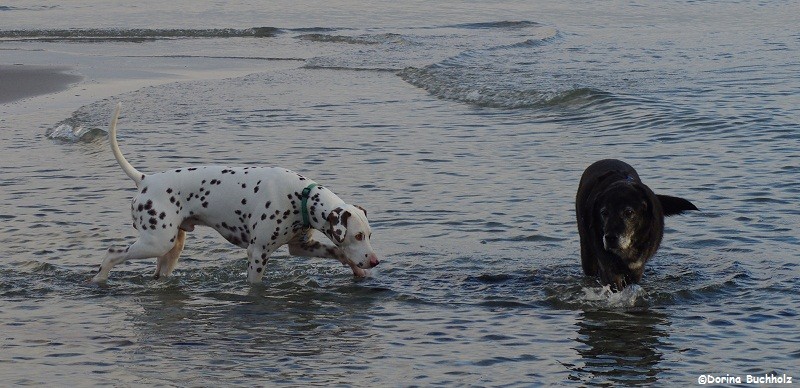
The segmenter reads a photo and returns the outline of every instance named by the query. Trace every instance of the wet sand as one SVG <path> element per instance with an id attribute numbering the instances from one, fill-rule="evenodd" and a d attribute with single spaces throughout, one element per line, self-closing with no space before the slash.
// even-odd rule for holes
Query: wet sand
<path id="1" fill-rule="evenodd" d="M 67 67 L 45 66 L 21 65 L 0 65 L 0 104 L 4 104 L 20 100 L 26 98 L 53 93 L 68 89 L 69 86 L 82 80 L 82 76 L 66 73 L 71 69 Z"/>

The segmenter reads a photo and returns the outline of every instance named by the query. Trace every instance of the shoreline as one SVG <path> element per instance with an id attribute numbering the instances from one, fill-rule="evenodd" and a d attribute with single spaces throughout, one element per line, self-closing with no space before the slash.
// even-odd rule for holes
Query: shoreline
<path id="1" fill-rule="evenodd" d="M 70 73 L 71 68 L 64 66 L 26 65 L 0 65 L 0 105 L 7 104 L 33 97 L 61 92 L 84 80 L 83 76 Z"/>
<path id="2" fill-rule="evenodd" d="M 99 63 L 95 57 L 78 57 L 71 66 L 52 64 L 53 59 L 32 58 L 24 64 L 0 64 L 0 84 L 4 84 L 7 78 L 10 82 L 0 88 L 0 127 L 32 127 L 47 130 L 55 123 L 68 117 L 81 106 L 143 88 L 173 82 L 220 79 L 279 69 L 297 67 L 294 61 L 267 62 L 235 59 L 221 63 L 195 62 L 182 66 L 176 66 L 173 58 L 150 59 L 148 63 L 129 64 L 126 60 L 117 63 L 117 57 L 110 56 L 110 63 Z M 65 62 L 61 57 L 58 62 Z"/>

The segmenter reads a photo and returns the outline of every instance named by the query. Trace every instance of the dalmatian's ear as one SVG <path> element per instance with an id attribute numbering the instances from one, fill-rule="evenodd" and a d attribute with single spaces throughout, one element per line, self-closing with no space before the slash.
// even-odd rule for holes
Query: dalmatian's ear
<path id="1" fill-rule="evenodd" d="M 352 205 L 364 212 L 364 216 L 367 217 L 367 213 L 366 209 L 358 205 Z"/>
<path id="2" fill-rule="evenodd" d="M 347 229 L 347 221 L 351 214 L 349 211 L 345 211 L 340 207 L 333 210 L 327 217 L 327 224 L 323 233 L 333 242 L 339 244 L 344 241 Z"/>

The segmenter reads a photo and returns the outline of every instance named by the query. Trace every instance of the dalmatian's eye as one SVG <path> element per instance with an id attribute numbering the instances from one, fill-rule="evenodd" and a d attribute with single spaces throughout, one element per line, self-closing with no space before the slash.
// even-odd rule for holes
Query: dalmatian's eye
<path id="1" fill-rule="evenodd" d="M 363 241 L 364 237 L 364 233 L 362 232 L 360 232 L 355 235 L 355 239 L 358 241 Z"/>

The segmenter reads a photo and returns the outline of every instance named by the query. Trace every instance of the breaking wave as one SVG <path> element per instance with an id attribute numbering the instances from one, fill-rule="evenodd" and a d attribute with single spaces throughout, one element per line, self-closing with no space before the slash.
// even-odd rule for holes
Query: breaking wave
<path id="1" fill-rule="evenodd" d="M 60 142 L 67 143 L 90 142 L 107 135 L 107 131 L 101 128 L 107 128 L 109 120 L 108 112 L 110 111 L 111 100 L 102 100 L 82 107 L 77 110 L 69 117 L 57 123 L 45 132 L 47 138 Z"/>
<path id="2" fill-rule="evenodd" d="M 297 36 L 297 39 L 315 42 L 328 43 L 334 43 L 357 44 L 365 45 L 386 44 L 407 44 L 411 43 L 408 38 L 402 35 L 393 33 L 370 34 L 354 36 L 334 35 L 319 33 L 311 33 Z"/>
<path id="3" fill-rule="evenodd" d="M 482 84 L 478 82 L 471 82 L 460 75 L 442 69 L 438 64 L 423 68 L 408 67 L 400 72 L 399 76 L 407 82 L 422 89 L 439 98 L 485 107 L 507 109 L 579 106 L 586 106 L 604 102 L 613 98 L 610 93 L 592 88 L 579 87 L 562 90 L 515 89 L 502 87 L 496 84 Z"/>
<path id="4" fill-rule="evenodd" d="M 281 33 L 281 29 L 270 27 L 254 27 L 242 29 L 227 28 L 219 29 L 79 29 L 48 29 L 14 30 L 0 31 L 0 40 L 7 40 L 74 41 L 145 41 L 167 39 L 218 38 L 269 38 Z"/>

